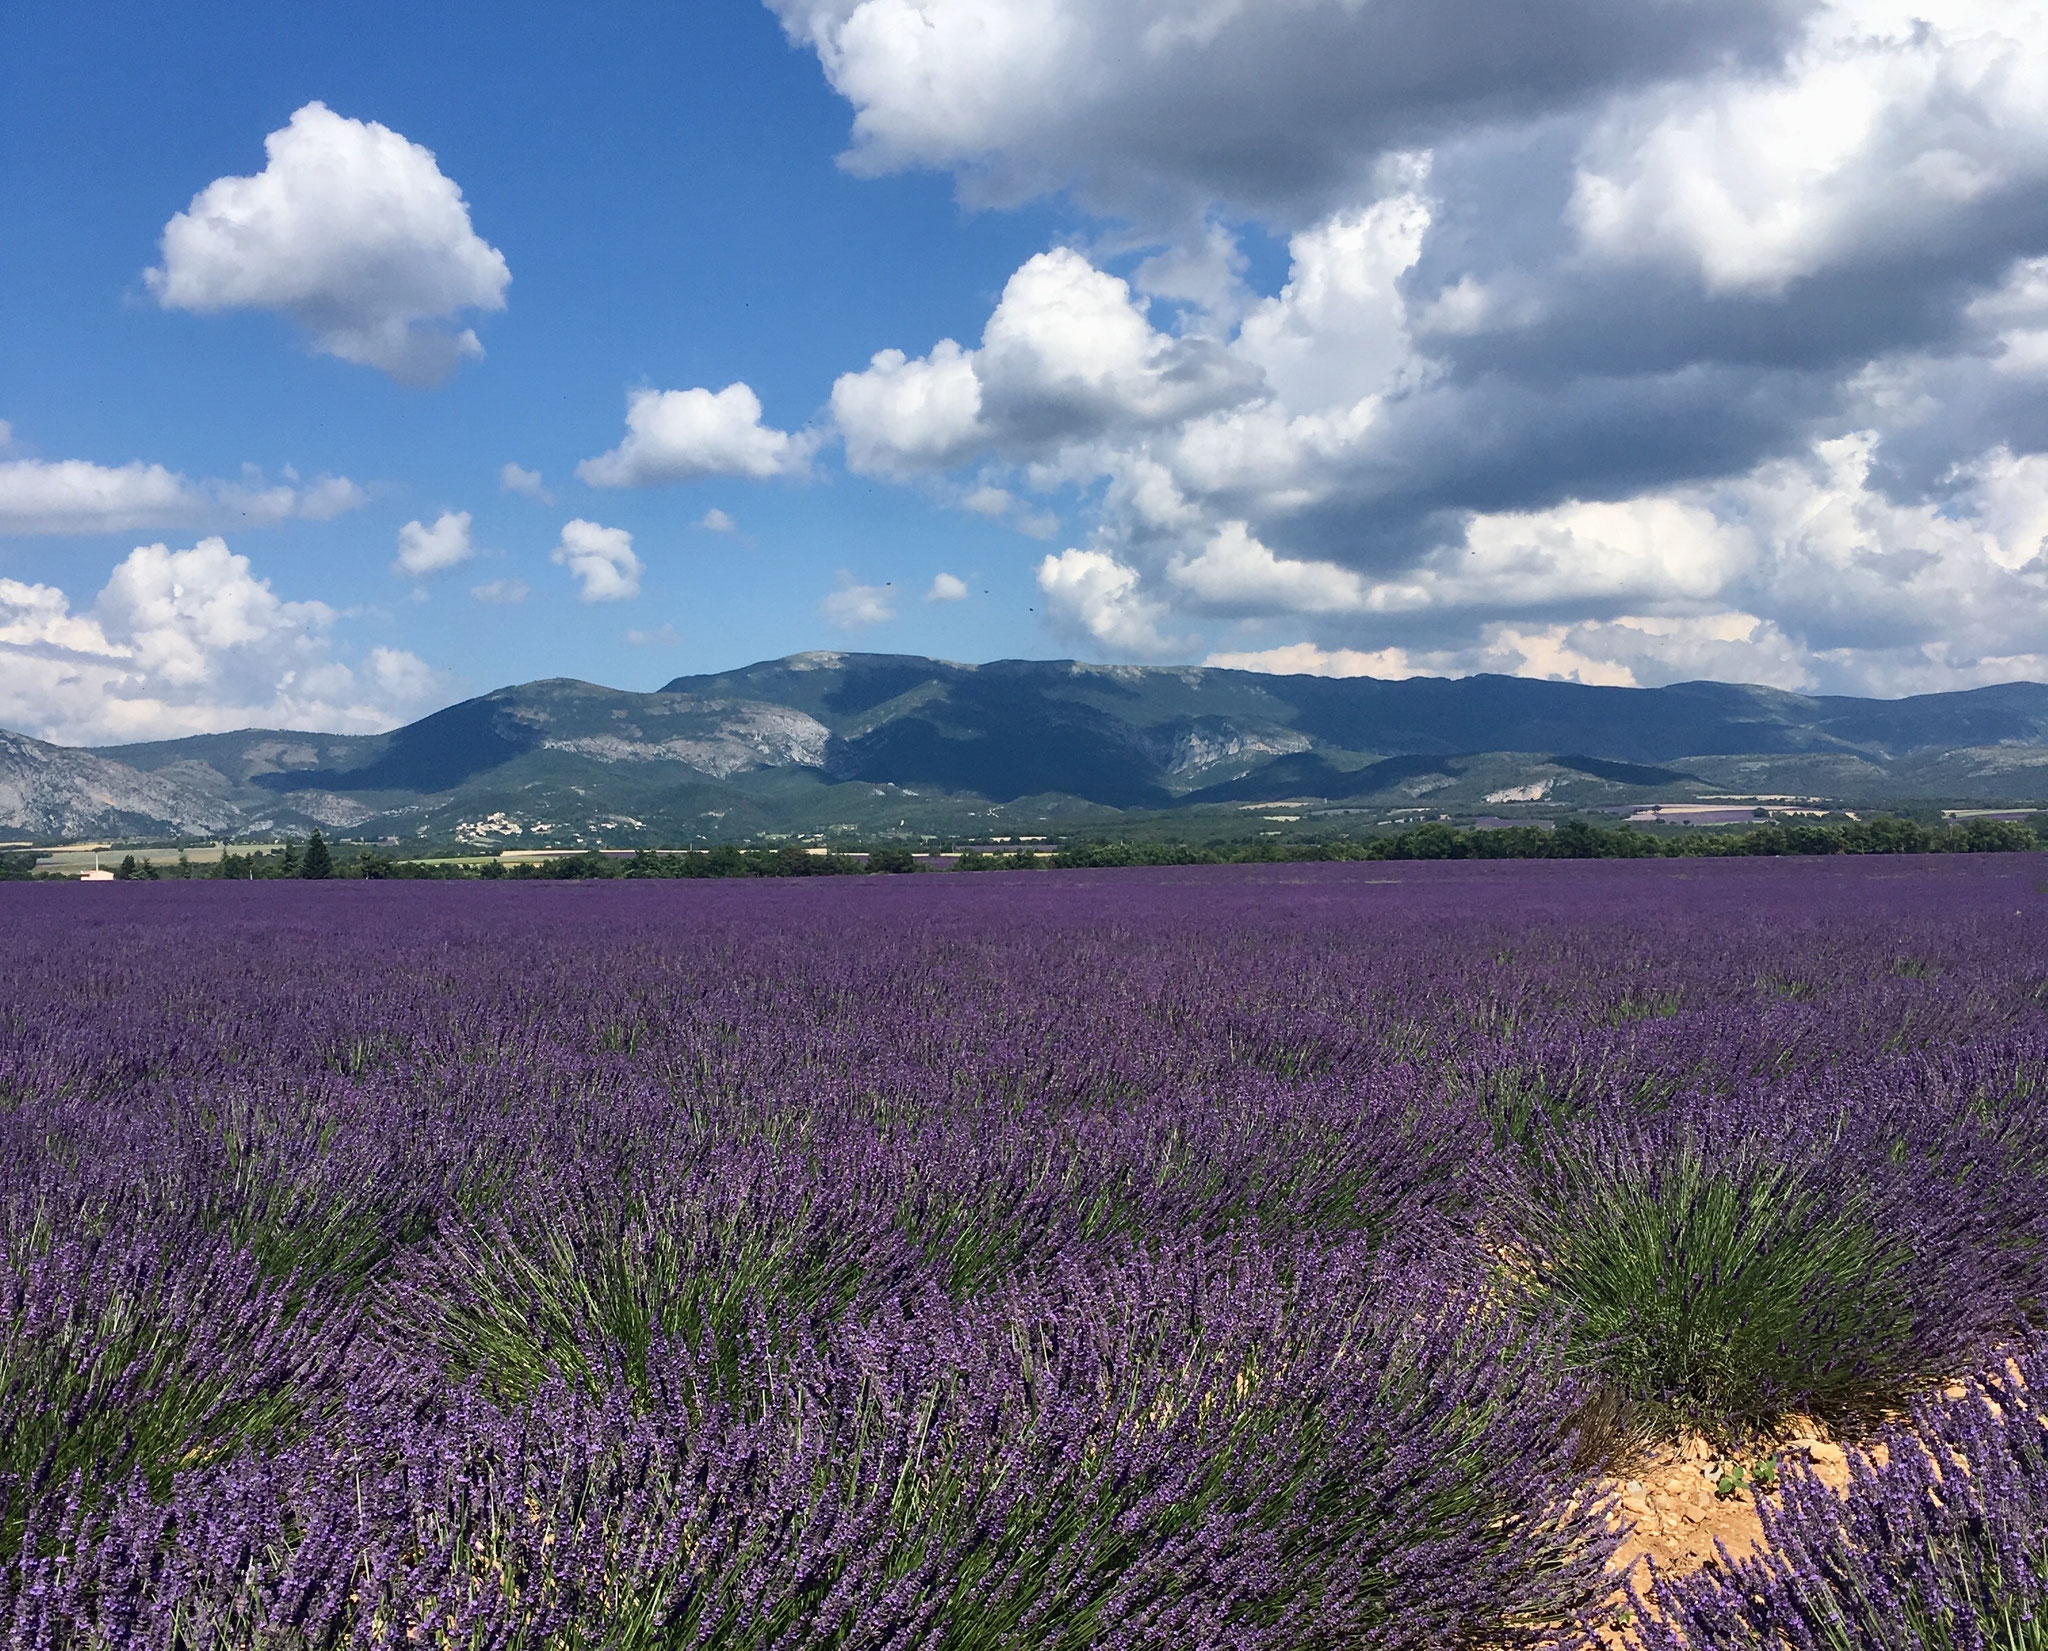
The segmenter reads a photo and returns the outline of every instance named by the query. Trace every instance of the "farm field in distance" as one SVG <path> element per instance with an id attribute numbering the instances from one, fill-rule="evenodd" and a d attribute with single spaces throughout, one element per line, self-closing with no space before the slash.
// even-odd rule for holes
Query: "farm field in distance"
<path id="1" fill-rule="evenodd" d="M 8 1646 L 1004 1651 L 1919 1647 L 2048 1646 L 2048 859 L 1989 853 L 1790 859 L 1379 862 L 715 882 L 181 883 L 0 888 L 0 1642 Z M 1753 1509 L 1762 1545 L 1700 1567 L 1638 1565 L 1643 1463 L 1691 1463 L 1705 1504 Z"/>

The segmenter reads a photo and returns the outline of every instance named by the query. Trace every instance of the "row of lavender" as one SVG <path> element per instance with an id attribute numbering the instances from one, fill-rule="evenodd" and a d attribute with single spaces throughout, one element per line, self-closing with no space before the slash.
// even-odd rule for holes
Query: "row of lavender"
<path id="1" fill-rule="evenodd" d="M 0 968 L 0 1618 L 12 1645 L 1406 1647 L 1540 1643 L 1604 1604 L 1607 1520 L 1580 1489 L 1601 1458 L 1678 1429 L 1748 1442 L 1794 1408 L 1857 1423 L 1986 1358 L 2035 1320 L 2048 1264 L 2048 945 L 2035 856 L 1916 861 L 1288 867 L 715 885 L 137 887 L 85 912 L 70 889 L 12 890 Z M 1756 1644 L 1732 1606 L 1706 1604 L 1686 1643 Z"/>

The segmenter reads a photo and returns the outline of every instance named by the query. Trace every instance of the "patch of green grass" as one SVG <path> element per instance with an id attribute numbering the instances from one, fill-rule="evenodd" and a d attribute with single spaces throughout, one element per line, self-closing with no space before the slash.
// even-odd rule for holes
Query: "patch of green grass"
<path id="1" fill-rule="evenodd" d="M 1873 1415 L 1900 1398 L 1919 1376 L 1914 1357 L 1916 1309 L 1904 1276 L 1905 1243 L 1880 1231 L 1876 1213 L 1852 1180 L 1779 1159 L 1761 1147 L 1733 1145 L 1711 1153 L 1682 1133 L 1651 1143 L 1595 1128 L 1554 1139 L 1527 1164 L 1514 1196 L 1515 1225 L 1500 1247 L 1515 1287 L 1532 1311 L 1563 1316 L 1571 1325 L 1576 1360 L 1597 1374 L 1616 1411 L 1615 1431 L 1646 1441 L 1696 1433 L 1729 1446 L 1768 1438 L 1793 1410 L 1824 1417 Z"/>

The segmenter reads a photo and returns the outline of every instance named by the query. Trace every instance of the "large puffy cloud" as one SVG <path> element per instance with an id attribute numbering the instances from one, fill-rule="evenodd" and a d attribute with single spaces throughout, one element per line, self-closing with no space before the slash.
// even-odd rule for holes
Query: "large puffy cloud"
<path id="1" fill-rule="evenodd" d="M 899 474 L 946 467 L 966 460 L 989 444 L 982 416 L 982 391 L 972 355 L 952 340 L 942 340 L 927 356 L 913 360 L 895 348 L 876 353 L 865 371 L 840 376 L 832 392 L 833 413 L 852 469 L 868 473 Z"/>
<path id="2" fill-rule="evenodd" d="M 1501 670 L 1586 681 L 1655 683 L 1709 676 L 1836 692 L 1922 692 L 2048 674 L 2048 457 L 1999 446 L 1950 472 L 1940 498 L 1897 499 L 1877 483 L 1878 433 L 1866 430 L 1818 440 L 1802 453 L 1764 462 L 1738 476 L 1611 500 L 1572 500 L 1540 509 L 1475 512 L 1420 554 L 1380 568 L 1278 552 L 1241 519 L 1214 526 L 1161 476 L 1132 475 L 1120 491 L 1122 522 L 1103 546 L 1045 560 L 1039 578 L 1059 630 L 1135 658 L 1163 657 L 1185 648 L 1168 639 L 1175 617 L 1237 619 L 1252 635 L 1289 620 L 1312 628 L 1316 642 L 1218 649 L 1214 662 L 1306 671 L 1344 660 L 1342 675 Z"/>
<path id="3" fill-rule="evenodd" d="M 1695 86 L 1625 101 L 1605 116 L 1588 140 L 1577 173 L 1570 213 L 1591 252 L 1604 258 L 1672 260 L 1712 290 L 1776 293 L 1835 264 L 1954 255 L 1959 240 L 2037 231 L 2048 180 L 2048 56 L 2042 52 L 2043 12 L 2021 0 L 1955 0 L 1934 12 L 1895 0 L 1853 0 L 1822 13 L 1782 72 L 1711 79 Z"/>
<path id="4" fill-rule="evenodd" d="M 1368 607 L 1367 585 L 1356 572 L 1333 564 L 1279 556 L 1251 535 L 1244 522 L 1228 522 L 1192 555 L 1174 561 L 1167 570 L 1167 581 L 1199 604 L 1235 613 L 1357 613 Z"/>
<path id="5" fill-rule="evenodd" d="M 1037 577 L 1038 586 L 1048 605 L 1048 617 L 1056 633 L 1073 637 L 1124 656 L 1162 657 L 1184 650 L 1185 641 L 1164 635 L 1160 627 L 1169 615 L 1163 603 L 1143 593 L 1137 573 L 1103 551 L 1073 548 L 1042 558 Z"/>
<path id="6" fill-rule="evenodd" d="M 1014 458 L 1044 457 L 1102 433 L 1162 427 L 1245 397 L 1257 386 L 1257 370 L 1203 338 L 1175 338 L 1155 330 L 1126 282 L 1097 268 L 1077 250 L 1061 249 L 1035 256 L 1011 277 L 975 351 L 943 339 L 927 356 L 913 360 L 894 350 L 878 353 L 865 371 L 842 376 L 833 386 L 832 409 L 853 469 L 889 475 L 946 467 L 988 450 Z"/>
<path id="7" fill-rule="evenodd" d="M 160 265 L 145 273 L 149 288 L 162 306 L 204 313 L 243 308 L 274 310 L 300 323 L 319 352 L 382 369 L 405 383 L 438 383 L 463 359 L 483 354 L 474 331 L 459 324 L 467 312 L 503 309 L 510 276 L 504 256 L 475 233 L 460 188 L 440 171 L 433 153 L 380 124 L 345 118 L 317 102 L 305 105 L 264 141 L 269 165 L 255 176 L 217 178 L 164 227 Z"/>
<path id="8" fill-rule="evenodd" d="M 1736 680 L 1796 690 L 1812 686 L 1799 649 L 1773 627 L 1749 615 L 1732 612 L 1679 621 L 1634 616 L 1610 622 L 1524 626 L 1492 621 L 1478 635 L 1458 647 L 1438 649 L 1393 646 L 1367 651 L 1298 643 L 1263 649 L 1211 653 L 1207 665 L 1280 674 L 1405 679 L 1420 675 L 1457 675 L 1475 672 L 1536 676 L 1603 686 L 1643 686 L 1698 679 Z"/>
<path id="9" fill-rule="evenodd" d="M 701 388 L 668 391 L 636 390 L 628 398 L 627 435 L 618 447 L 580 463 L 576 474 L 589 485 L 605 487 L 641 486 L 734 475 L 758 480 L 801 475 L 807 470 L 817 441 L 811 435 L 781 431 L 763 424 L 763 408 L 755 392 L 746 383 L 734 383 L 717 392 Z"/>
<path id="10" fill-rule="evenodd" d="M 305 484 L 290 476 L 274 483 L 253 472 L 240 481 L 192 480 L 161 465 L 137 461 L 113 467 L 79 459 L 56 460 L 0 459 L 0 535 L 69 535 L 217 525 L 266 526 L 290 519 L 326 520 L 367 503 L 366 491 L 345 477 L 321 477 Z"/>
<path id="11" fill-rule="evenodd" d="M 1632 0 L 1098 0 L 768 0 L 794 38 L 814 48 L 834 86 L 856 109 L 849 165 L 866 174 L 914 166 L 954 170 L 972 199 L 1001 203 L 1073 185 L 1098 210 L 1152 219 L 1199 212 L 1212 202 L 1302 224 L 1343 203 L 1382 152 L 1461 124 L 1541 116 L 1613 87 L 1648 83 L 1713 63 L 1772 56 L 1797 5 L 1790 0 L 1690 0 L 1651 6 Z"/>
<path id="12" fill-rule="evenodd" d="M 217 537 L 178 551 L 159 543 L 134 549 L 84 612 L 74 612 L 68 595 L 57 587 L 0 579 L 0 725 L 67 743 L 115 743 L 258 726 L 353 732 L 377 732 L 418 711 L 441 684 L 435 672 L 410 652 L 376 647 L 353 666 L 337 655 L 330 633 L 338 615 L 324 602 L 283 600 Z"/>
<path id="13" fill-rule="evenodd" d="M 997 203 L 1063 191 L 1113 218 L 1092 249 L 1044 252 L 1016 271 L 977 344 L 882 352 L 834 385 L 832 408 L 851 469 L 901 478 L 952 473 L 939 495 L 1003 517 L 1034 491 L 1091 520 L 1081 545 L 1039 564 L 1053 630 L 1111 655 L 1328 662 L 1370 670 L 1509 670 L 1589 681 L 1662 681 L 1703 674 L 1857 692 L 1911 691 L 2048 673 L 2048 573 L 2040 559 L 2048 397 L 2048 8 L 2036 0 L 1965 0 L 1929 15 L 1901 0 L 1689 0 L 1658 7 L 1469 0 L 769 0 L 854 108 L 852 167 L 951 169 L 970 198 Z M 1286 238 L 1287 278 L 1261 292 L 1246 284 L 1252 233 Z"/>
<path id="14" fill-rule="evenodd" d="M 1666 494 L 1473 517 L 1461 536 L 1386 579 L 1359 582 L 1346 613 L 1380 635 L 1405 639 L 1376 651 L 1304 644 L 1219 652 L 1213 662 L 1338 674 L 1406 675 L 1419 671 L 1509 670 L 1588 681 L 1655 683 L 1710 676 L 1837 692 L 1913 692 L 2048 675 L 2048 457 L 1995 449 L 1958 477 L 1945 500 L 1900 503 L 1872 484 L 1872 432 L 1821 441 L 1806 455 L 1767 463 L 1740 478 Z M 1312 617 L 1315 603 L 1295 599 L 1292 612 Z M 1168 570 L 1168 587 L 1200 559 Z M 1262 611 L 1240 594 L 1238 612 Z"/>

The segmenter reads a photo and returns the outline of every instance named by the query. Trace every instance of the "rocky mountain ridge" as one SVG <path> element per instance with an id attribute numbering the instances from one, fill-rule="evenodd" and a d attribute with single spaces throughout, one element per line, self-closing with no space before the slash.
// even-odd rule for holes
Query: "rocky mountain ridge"
<path id="1" fill-rule="evenodd" d="M 1605 688 L 1504 677 L 1390 680 L 1276 676 L 1204 667 L 1099 666 L 1060 660 L 972 665 L 907 656 L 810 652 L 634 693 L 561 678 L 501 688 L 376 736 L 254 730 L 85 751 L 0 733 L 0 827 L 44 841 L 89 836 L 245 836 L 318 827 L 367 836 L 518 843 L 979 832 L 1042 824 L 1065 830 L 1132 812 L 1291 810 L 1309 818 L 1416 807 L 1582 806 L 1720 795 L 1809 795 L 1856 803 L 1919 797 L 2004 802 L 2048 799 L 2048 686 L 2024 683 L 1893 700 L 1806 696 L 1749 685 L 1698 682 L 1653 689 Z"/>

